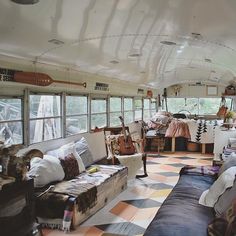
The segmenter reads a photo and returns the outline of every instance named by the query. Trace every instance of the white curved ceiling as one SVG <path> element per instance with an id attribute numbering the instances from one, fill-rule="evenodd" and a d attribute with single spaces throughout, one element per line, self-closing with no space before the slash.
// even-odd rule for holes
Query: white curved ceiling
<path id="1" fill-rule="evenodd" d="M 0 54 L 28 59 L 35 61 L 60 65 L 82 71 L 106 76 L 115 79 L 126 80 L 135 84 L 156 88 L 186 82 L 198 82 L 202 81 L 212 83 L 226 84 L 233 80 L 236 73 L 236 0 L 230 0 L 40 0 L 36 5 L 19 5 L 9 0 L 0 1 Z M 53 38 L 64 43 L 58 45 L 50 42 Z"/>

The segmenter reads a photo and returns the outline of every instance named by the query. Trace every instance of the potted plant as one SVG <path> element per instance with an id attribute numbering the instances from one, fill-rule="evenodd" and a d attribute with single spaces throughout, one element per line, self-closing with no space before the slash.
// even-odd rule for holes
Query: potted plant
<path id="1" fill-rule="evenodd" d="M 229 111 L 226 113 L 225 120 L 228 124 L 229 123 L 233 123 L 233 122 L 236 117 L 236 113 L 233 111 Z"/>

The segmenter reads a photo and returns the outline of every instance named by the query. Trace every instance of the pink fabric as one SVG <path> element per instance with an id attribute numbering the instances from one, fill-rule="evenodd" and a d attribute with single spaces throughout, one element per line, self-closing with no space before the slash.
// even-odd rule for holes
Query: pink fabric
<path id="1" fill-rule="evenodd" d="M 176 119 L 173 119 L 169 125 L 166 131 L 165 137 L 183 137 L 189 139 L 191 138 L 189 130 L 187 123 L 184 122 Z"/>

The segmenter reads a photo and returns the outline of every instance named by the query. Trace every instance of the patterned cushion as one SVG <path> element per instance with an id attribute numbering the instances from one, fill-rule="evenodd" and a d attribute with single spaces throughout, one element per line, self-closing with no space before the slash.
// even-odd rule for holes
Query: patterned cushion
<path id="1" fill-rule="evenodd" d="M 79 175 L 79 168 L 78 163 L 76 159 L 72 153 L 70 154 L 69 154 L 64 158 L 62 159 L 61 157 L 60 160 L 61 164 L 65 173 L 65 180 L 69 180 L 73 178 L 78 175 Z"/>
<path id="2" fill-rule="evenodd" d="M 93 156 L 90 150 L 87 140 L 86 140 L 83 136 L 80 140 L 75 143 L 75 149 L 77 153 L 81 158 L 83 162 L 85 167 L 87 167 L 91 165 L 92 163 L 93 165 L 94 160 Z"/>
<path id="3" fill-rule="evenodd" d="M 119 134 L 117 135 L 106 135 L 106 141 L 108 153 L 108 159 L 112 159 L 114 155 L 120 155 L 120 148 L 119 141 L 118 141 L 120 136 L 122 135 Z"/>
<path id="4" fill-rule="evenodd" d="M 226 210 L 226 212 L 219 217 L 214 219 L 208 226 L 208 235 L 211 236 L 235 236 L 236 234 L 236 198 L 235 198 L 232 203 L 230 207 Z"/>

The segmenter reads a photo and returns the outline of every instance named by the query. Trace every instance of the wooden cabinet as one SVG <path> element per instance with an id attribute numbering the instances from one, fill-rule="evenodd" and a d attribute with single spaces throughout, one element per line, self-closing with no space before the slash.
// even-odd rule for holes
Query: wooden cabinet
<path id="1" fill-rule="evenodd" d="M 12 183 L 4 186 L 0 192 L 0 235 L 3 236 L 25 236 L 32 235 L 32 230 L 35 220 L 34 199 L 33 190 L 33 179 L 25 181 Z"/>

